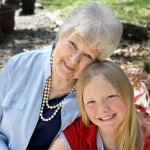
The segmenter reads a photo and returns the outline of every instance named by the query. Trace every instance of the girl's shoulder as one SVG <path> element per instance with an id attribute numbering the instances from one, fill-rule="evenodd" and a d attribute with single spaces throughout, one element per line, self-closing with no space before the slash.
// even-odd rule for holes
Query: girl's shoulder
<path id="1" fill-rule="evenodd" d="M 76 119 L 71 125 L 66 128 L 63 132 L 72 150 L 81 150 L 79 149 L 86 150 L 97 150 L 96 137 L 96 131 L 97 127 L 95 126 L 91 126 L 89 127 L 85 125 L 82 121 L 81 117 L 80 117 Z"/>

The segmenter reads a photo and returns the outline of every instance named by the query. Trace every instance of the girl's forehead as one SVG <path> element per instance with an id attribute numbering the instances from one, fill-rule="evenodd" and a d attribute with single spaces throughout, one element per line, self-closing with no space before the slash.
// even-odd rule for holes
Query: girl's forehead
<path id="1" fill-rule="evenodd" d="M 91 80 L 90 78 L 86 85 L 84 90 L 87 89 L 95 90 L 96 89 L 97 90 L 102 89 L 100 90 L 114 89 L 113 85 L 101 74 L 97 75 L 93 75 L 93 77 L 91 77 Z"/>

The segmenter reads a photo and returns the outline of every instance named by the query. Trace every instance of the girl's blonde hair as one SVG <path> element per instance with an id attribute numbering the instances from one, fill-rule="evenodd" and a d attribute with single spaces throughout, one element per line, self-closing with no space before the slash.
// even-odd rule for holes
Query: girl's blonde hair
<path id="1" fill-rule="evenodd" d="M 118 128 L 116 142 L 116 146 L 118 150 L 142 150 L 143 148 L 143 137 L 142 133 L 140 129 L 140 120 L 137 115 L 135 106 L 134 101 L 134 93 L 133 88 L 129 80 L 123 70 L 116 64 L 112 62 L 107 60 L 101 61 L 97 60 L 91 65 L 86 69 L 79 79 L 77 85 L 77 96 L 80 108 L 81 114 L 83 121 L 86 125 L 90 125 L 91 123 L 86 113 L 83 102 L 83 92 L 85 87 L 89 82 L 91 80 L 100 74 L 104 76 L 105 79 L 111 83 L 118 93 L 118 94 L 125 105 L 127 110 L 125 119 L 122 123 Z"/>

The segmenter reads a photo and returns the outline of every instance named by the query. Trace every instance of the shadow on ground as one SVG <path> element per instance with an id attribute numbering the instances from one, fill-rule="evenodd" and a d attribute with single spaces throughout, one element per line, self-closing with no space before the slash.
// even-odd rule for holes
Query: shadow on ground
<path id="1" fill-rule="evenodd" d="M 149 37 L 150 39 L 150 27 L 143 27 L 128 23 L 123 23 L 123 29 L 124 27 L 122 39 L 124 41 L 128 41 L 130 43 L 137 43 L 148 42 L 149 39 L 150 41 Z"/>
<path id="2" fill-rule="evenodd" d="M 38 46 L 41 47 L 39 46 L 47 45 L 53 42 L 56 36 L 56 32 L 55 32 L 49 28 L 39 28 L 34 30 L 32 29 L 28 29 L 16 30 L 12 33 L 11 34 L 3 35 L 4 34 L 0 33 L 0 49 L 7 50 L 7 49 L 11 49 L 12 51 L 12 55 L 22 52 L 23 49 L 34 49 Z M 124 30 L 123 32 L 122 41 L 120 42 L 124 42 L 130 44 L 137 43 L 141 44 L 142 43 L 148 43 L 150 36 L 149 28 L 137 26 L 137 25 L 127 23 L 123 23 Z M 120 44 L 123 45 L 124 47 L 124 44 Z"/>
<path id="3" fill-rule="evenodd" d="M 25 29 L 21 30 L 16 30 L 10 34 L 6 34 L 6 35 L 1 34 L 0 39 L 0 49 L 4 50 L 10 50 L 12 51 L 12 55 L 19 53 L 23 51 L 23 49 L 29 49 L 29 50 L 33 49 L 37 49 L 39 46 L 39 48 L 43 46 L 48 45 L 53 42 L 56 36 L 56 32 L 50 30 L 50 29 L 43 28 L 39 28 L 35 30 L 32 29 L 30 30 Z"/>

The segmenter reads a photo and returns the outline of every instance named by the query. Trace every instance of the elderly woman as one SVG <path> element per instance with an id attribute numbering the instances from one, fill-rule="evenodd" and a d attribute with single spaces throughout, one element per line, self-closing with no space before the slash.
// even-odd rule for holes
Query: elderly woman
<path id="1" fill-rule="evenodd" d="M 84 69 L 97 59 L 103 60 L 109 57 L 117 47 L 121 37 L 123 28 L 116 16 L 110 9 L 103 5 L 93 2 L 91 2 L 80 6 L 71 13 L 61 27 L 56 39 L 56 42 L 47 49 L 41 51 L 39 50 L 22 53 L 11 58 L 0 74 L 0 114 L 1 118 L 0 123 L 0 149 L 7 150 L 7 149 L 16 150 L 29 150 L 34 149 L 41 150 L 48 149 L 55 138 L 57 136 L 80 115 L 76 99 L 75 88 L 74 88 L 77 80 Z"/>

